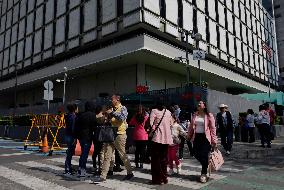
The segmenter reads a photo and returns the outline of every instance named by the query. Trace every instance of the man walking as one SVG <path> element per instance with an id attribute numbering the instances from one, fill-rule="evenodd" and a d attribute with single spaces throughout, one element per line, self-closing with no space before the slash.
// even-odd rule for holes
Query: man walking
<path id="1" fill-rule="evenodd" d="M 233 121 L 231 113 L 228 111 L 226 109 L 227 106 L 225 104 L 221 104 L 219 107 L 220 111 L 217 115 L 216 120 L 219 132 L 220 132 L 221 138 L 221 143 L 223 146 L 225 150 L 227 155 L 231 155 L 230 154 L 232 148 L 233 140 Z"/>
<path id="2" fill-rule="evenodd" d="M 113 95 L 112 98 L 112 102 L 113 108 L 108 110 L 107 113 L 112 117 L 111 119 L 111 123 L 113 127 L 117 127 L 118 133 L 117 131 L 117 136 L 114 142 L 105 144 L 104 149 L 104 159 L 102 167 L 102 172 L 100 177 L 94 180 L 94 182 L 102 182 L 106 180 L 107 175 L 108 171 L 113 171 L 113 168 L 110 168 L 110 163 L 114 153 L 115 149 L 116 149 L 127 171 L 127 174 L 124 180 L 129 180 L 133 178 L 134 176 L 132 172 L 132 170 L 131 165 L 126 153 L 125 148 L 127 136 L 126 135 L 127 124 L 126 121 L 128 115 L 127 108 L 121 104 L 119 95 Z"/>

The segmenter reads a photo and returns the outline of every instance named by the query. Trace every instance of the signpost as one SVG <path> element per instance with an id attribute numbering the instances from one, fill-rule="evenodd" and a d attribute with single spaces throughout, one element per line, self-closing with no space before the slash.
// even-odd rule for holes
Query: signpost
<path id="1" fill-rule="evenodd" d="M 205 58 L 205 51 L 201 50 L 193 50 L 193 60 L 204 60 Z"/>
<path id="2" fill-rule="evenodd" d="M 49 80 L 47 80 L 44 84 L 45 89 L 44 92 L 44 100 L 47 100 L 48 102 L 48 113 L 49 111 L 49 104 L 50 100 L 53 100 L 53 90 L 52 92 L 53 86 L 53 82 Z"/>

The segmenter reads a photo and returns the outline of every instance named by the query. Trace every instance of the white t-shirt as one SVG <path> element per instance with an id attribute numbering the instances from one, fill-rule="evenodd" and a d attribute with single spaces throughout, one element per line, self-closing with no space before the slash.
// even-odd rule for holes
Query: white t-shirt
<path id="1" fill-rule="evenodd" d="M 197 116 L 195 120 L 196 129 L 196 133 L 205 133 L 205 128 L 204 117 Z"/>

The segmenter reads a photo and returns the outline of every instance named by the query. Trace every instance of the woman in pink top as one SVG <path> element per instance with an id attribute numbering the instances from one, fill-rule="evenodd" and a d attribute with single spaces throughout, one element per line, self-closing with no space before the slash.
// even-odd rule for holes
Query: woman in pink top
<path id="1" fill-rule="evenodd" d="M 207 110 L 205 102 L 201 101 L 200 101 L 197 108 L 197 112 L 194 115 L 191 122 L 188 133 L 188 137 L 193 143 L 193 150 L 195 158 L 201 163 L 202 167 L 201 175 L 200 178 L 200 182 L 205 183 L 207 182 L 208 157 L 211 148 L 216 148 L 217 142 L 216 129 L 215 124 L 215 120 L 213 114 L 209 113 Z"/>
<path id="2" fill-rule="evenodd" d="M 139 105 L 137 112 L 130 121 L 129 124 L 135 127 L 133 133 L 133 139 L 135 142 L 136 147 L 135 154 L 135 160 L 136 168 L 143 168 L 143 164 L 145 157 L 147 141 L 148 141 L 148 134 L 145 129 L 145 125 L 149 117 L 146 113 L 146 112 L 142 105 Z M 140 166 L 139 164 L 140 162 Z"/>
<path id="3" fill-rule="evenodd" d="M 167 162 L 168 148 L 169 144 L 173 144 L 173 139 L 171 133 L 172 117 L 171 112 L 164 107 L 162 103 L 158 103 L 156 107 L 156 109 L 153 109 L 150 115 L 150 126 L 151 124 L 153 130 L 157 128 L 156 132 L 155 132 L 152 140 L 151 157 L 151 165 L 152 183 L 161 185 L 162 183 L 166 184 L 168 183 L 167 174 L 167 168 L 168 160 Z"/>

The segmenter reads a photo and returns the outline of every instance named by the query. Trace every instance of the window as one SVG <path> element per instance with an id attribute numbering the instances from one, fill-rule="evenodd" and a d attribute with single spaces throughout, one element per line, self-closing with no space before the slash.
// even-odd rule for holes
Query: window
<path id="1" fill-rule="evenodd" d="M 178 26 L 181 28 L 183 28 L 183 7 L 182 0 L 178 0 Z"/>
<path id="2" fill-rule="evenodd" d="M 276 5 L 275 4 L 274 9 L 276 9 L 280 8 L 280 5 Z"/>
<path id="3" fill-rule="evenodd" d="M 280 14 L 277 14 L 276 13 L 275 18 L 279 18 L 283 15 Z"/>
<path id="4" fill-rule="evenodd" d="M 160 0 L 160 15 L 161 17 L 166 18 L 166 5 L 165 0 Z"/>
<path id="5" fill-rule="evenodd" d="M 123 15 L 123 0 L 117 0 L 117 13 L 118 15 L 117 16 L 119 17 Z"/>

